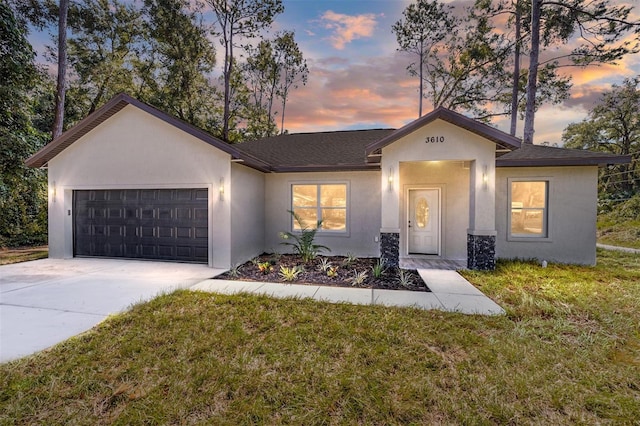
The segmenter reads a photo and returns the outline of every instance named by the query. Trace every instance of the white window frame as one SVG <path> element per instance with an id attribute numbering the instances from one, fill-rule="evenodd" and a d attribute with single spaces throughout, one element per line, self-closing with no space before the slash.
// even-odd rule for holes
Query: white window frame
<path id="1" fill-rule="evenodd" d="M 346 189 L 345 219 L 346 221 L 344 230 L 329 230 L 321 228 L 317 231 L 317 235 L 332 236 L 330 235 L 343 236 L 349 236 L 350 210 L 350 183 L 347 181 L 297 181 L 295 182 L 291 182 L 289 186 L 290 191 L 289 192 L 290 210 L 295 212 L 293 202 L 294 186 L 299 185 L 316 185 L 316 196 L 319 204 L 316 207 L 318 220 L 322 220 L 322 207 L 319 203 L 320 201 L 320 188 L 324 185 L 345 185 Z M 301 231 L 294 228 L 295 218 L 291 217 L 290 226 L 291 233 L 300 233 Z M 334 209 L 343 209 L 341 207 Z"/>
<path id="2" fill-rule="evenodd" d="M 551 229 L 551 201 L 552 179 L 548 177 L 520 177 L 516 178 L 507 178 L 508 187 L 507 208 L 507 241 L 530 242 L 552 242 Z M 543 235 L 519 234 L 512 233 L 512 184 L 515 182 L 542 182 L 546 184 L 545 204 L 543 218 Z"/>

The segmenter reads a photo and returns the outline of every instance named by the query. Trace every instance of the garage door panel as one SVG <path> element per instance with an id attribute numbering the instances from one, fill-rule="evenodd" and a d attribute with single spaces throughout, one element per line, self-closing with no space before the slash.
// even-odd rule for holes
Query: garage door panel
<path id="1" fill-rule="evenodd" d="M 165 189 L 153 190 L 112 190 L 74 191 L 74 254 L 78 256 L 96 256 L 176 260 L 206 263 L 208 259 L 208 191 L 204 189 Z"/>
<path id="2" fill-rule="evenodd" d="M 199 189 L 201 190 L 195 190 L 194 193 L 195 200 L 208 200 L 208 190 L 204 189 Z"/>

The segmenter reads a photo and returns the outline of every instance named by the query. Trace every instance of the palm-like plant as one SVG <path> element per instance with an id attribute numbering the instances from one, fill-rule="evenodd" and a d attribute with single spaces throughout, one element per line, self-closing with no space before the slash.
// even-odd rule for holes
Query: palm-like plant
<path id="1" fill-rule="evenodd" d="M 316 244 L 314 242 L 317 231 L 321 227 L 322 221 L 317 221 L 316 228 L 310 228 L 306 226 L 301 218 L 294 211 L 288 210 L 300 227 L 300 233 L 283 232 L 279 234 L 283 240 L 293 240 L 292 242 L 286 241 L 280 244 L 292 246 L 294 251 L 294 252 L 300 255 L 302 259 L 305 263 L 315 259 L 319 252 L 325 250 L 330 252 L 331 250 L 327 246 Z"/>

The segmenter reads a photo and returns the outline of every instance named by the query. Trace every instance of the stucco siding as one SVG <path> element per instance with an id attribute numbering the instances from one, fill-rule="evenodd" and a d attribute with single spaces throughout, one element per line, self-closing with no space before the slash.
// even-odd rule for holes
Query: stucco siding
<path id="1" fill-rule="evenodd" d="M 280 244 L 282 240 L 279 236 L 280 232 L 291 230 L 291 215 L 286 211 L 291 209 L 291 185 L 295 183 L 347 183 L 348 187 L 347 207 L 348 233 L 325 236 L 317 234 L 316 243 L 329 246 L 332 255 L 344 255 L 351 253 L 360 256 L 375 257 L 379 256 L 379 244 L 378 239 L 380 228 L 380 171 L 363 171 L 362 172 L 298 173 L 266 174 L 265 180 L 265 251 L 272 252 L 287 252 L 288 247 Z"/>
<path id="2" fill-rule="evenodd" d="M 49 202 L 49 240 L 50 256 L 57 258 L 73 256 L 72 211 L 72 190 L 83 189 L 205 188 L 209 191 L 209 264 L 215 267 L 227 267 L 230 263 L 230 204 L 219 201 L 217 194 L 220 179 L 230 182 L 230 156 L 206 143 L 133 106 L 129 105 L 67 148 L 49 162 L 49 186 L 56 189 Z"/>
<path id="3" fill-rule="evenodd" d="M 463 260 L 467 258 L 467 234 L 494 235 L 496 231 L 494 189 L 496 144 L 476 134 L 442 120 L 438 119 L 396 141 L 382 150 L 382 186 L 388 185 L 389 176 L 393 175 L 393 182 L 387 190 L 382 191 L 381 210 L 381 224 L 383 232 L 398 232 L 400 236 L 400 257 L 407 256 L 407 192 L 410 187 L 422 187 L 441 188 L 442 206 L 442 234 L 440 257 Z"/>
<path id="4" fill-rule="evenodd" d="M 468 162 L 460 161 L 420 162 L 400 163 L 400 178 L 402 185 L 402 190 L 400 194 L 401 215 L 402 219 L 401 235 L 402 245 L 400 249 L 401 256 L 407 256 L 407 222 L 408 214 L 407 210 L 408 202 L 407 198 L 409 189 L 428 188 L 435 188 L 440 190 L 441 202 L 440 209 L 441 227 L 440 231 L 441 239 L 441 257 L 449 259 L 464 260 L 467 256 L 467 231 L 469 220 L 469 180 L 470 168 Z"/>
<path id="5" fill-rule="evenodd" d="M 231 167 L 231 183 L 230 194 L 224 194 L 231 202 L 231 265 L 239 264 L 260 254 L 264 251 L 265 198 L 264 187 L 264 174 L 244 166 L 233 163 Z"/>
<path id="6" fill-rule="evenodd" d="M 576 167 L 498 168 L 496 180 L 496 225 L 498 233 L 496 241 L 496 255 L 500 258 L 531 258 L 564 263 L 595 264 L 596 258 L 597 183 L 597 167 L 593 166 Z M 508 234 L 508 219 L 510 212 L 508 197 L 509 178 L 516 179 L 548 180 L 548 238 L 539 240 L 520 241 L 516 238 L 510 238 Z"/>

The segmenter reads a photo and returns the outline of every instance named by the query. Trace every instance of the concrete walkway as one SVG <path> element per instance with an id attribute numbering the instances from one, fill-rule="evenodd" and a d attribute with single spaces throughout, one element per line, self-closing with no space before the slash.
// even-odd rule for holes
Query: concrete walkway
<path id="1" fill-rule="evenodd" d="M 607 250 L 623 251 L 624 252 L 631 253 L 640 254 L 640 249 L 637 249 L 625 247 L 624 247 L 602 244 L 599 243 L 595 245 L 599 248 Z"/>
<path id="2" fill-rule="evenodd" d="M 380 290 L 295 284 L 273 283 L 262 283 L 239 281 L 209 279 L 190 287 L 191 290 L 230 294 L 247 293 L 264 295 L 281 298 L 310 298 L 315 300 L 336 303 L 348 303 L 362 305 L 378 305 L 402 307 L 414 307 L 422 309 L 435 309 L 450 312 L 458 312 L 467 314 L 500 315 L 506 313 L 502 308 L 486 296 L 455 271 L 445 270 L 431 270 L 423 269 L 418 271 L 421 276 L 432 292 L 427 292 L 392 290 Z"/>
<path id="3" fill-rule="evenodd" d="M 224 271 L 203 265 L 124 260 L 75 258 L 66 260 L 56 259 L 45 259 L 0 266 L 0 362 L 4 362 L 34 353 L 88 330 L 112 314 L 127 310 L 131 305 L 180 288 L 186 288 Z"/>
<path id="4" fill-rule="evenodd" d="M 4 362 L 37 352 L 85 331 L 96 325 L 111 314 L 124 311 L 133 304 L 179 288 L 185 288 L 229 294 L 244 292 L 280 297 L 298 297 L 340 303 L 413 307 L 471 314 L 495 315 L 504 314 L 503 309 L 480 292 L 455 271 L 420 269 L 420 274 L 432 292 L 360 289 L 324 286 L 215 280 L 210 278 L 225 271 L 201 265 L 125 260 L 75 258 L 66 260 L 46 259 L 0 266 L 0 362 Z"/>

